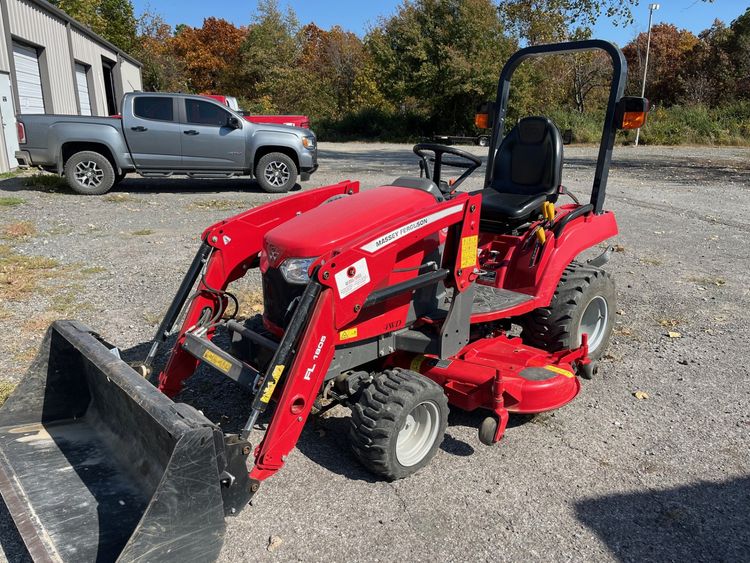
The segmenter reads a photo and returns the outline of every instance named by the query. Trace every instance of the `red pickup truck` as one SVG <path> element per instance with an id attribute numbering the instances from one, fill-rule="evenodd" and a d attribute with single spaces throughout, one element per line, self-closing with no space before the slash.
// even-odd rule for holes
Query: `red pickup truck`
<path id="1" fill-rule="evenodd" d="M 308 116 L 298 115 L 258 115 L 250 114 L 240 109 L 236 97 L 214 94 L 201 94 L 204 96 L 215 100 L 225 105 L 231 109 L 241 114 L 245 120 L 256 123 L 268 123 L 286 125 L 309 129 L 310 123 Z"/>

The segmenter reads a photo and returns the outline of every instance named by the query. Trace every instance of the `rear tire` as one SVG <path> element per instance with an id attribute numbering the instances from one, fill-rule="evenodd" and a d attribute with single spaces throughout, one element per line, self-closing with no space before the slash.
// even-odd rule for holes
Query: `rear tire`
<path id="1" fill-rule="evenodd" d="M 92 151 L 82 151 L 72 155 L 66 162 L 64 168 L 64 175 L 70 188 L 81 195 L 100 195 L 108 192 L 115 183 L 116 175 L 112 165 L 106 157 L 99 153 Z"/>
<path id="2" fill-rule="evenodd" d="M 351 445 L 355 455 L 367 469 L 376 474 L 391 480 L 404 478 L 416 472 L 430 462 L 443 440 L 448 418 L 448 401 L 441 387 L 423 375 L 397 368 L 378 373 L 353 406 L 349 436 Z"/>
<path id="3" fill-rule="evenodd" d="M 520 318 L 518 322 L 522 328 L 521 337 L 526 343 L 551 352 L 580 346 L 582 332 L 589 335 L 589 355 L 593 361 L 600 359 L 608 347 L 613 327 L 613 316 L 616 309 L 615 285 L 613 279 L 609 273 L 599 268 L 573 261 L 565 270 L 549 306 L 537 309 Z"/>
<path id="4" fill-rule="evenodd" d="M 478 137 L 477 141 L 477 145 L 481 147 L 484 147 L 489 146 L 489 137 L 485 135 L 482 135 Z"/>
<path id="5" fill-rule="evenodd" d="M 263 190 L 270 193 L 284 193 L 289 191 L 296 183 L 298 174 L 296 166 L 292 158 L 280 152 L 274 152 L 263 156 L 259 160 L 255 169 L 255 177 L 258 183 Z"/>

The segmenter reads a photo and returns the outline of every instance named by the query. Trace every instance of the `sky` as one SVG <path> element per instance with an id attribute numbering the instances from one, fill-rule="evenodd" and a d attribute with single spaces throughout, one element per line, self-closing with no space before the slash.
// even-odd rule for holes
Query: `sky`
<path id="1" fill-rule="evenodd" d="M 337 24 L 361 36 L 382 17 L 393 14 L 401 0 L 280 0 L 281 6 L 290 5 L 295 12 L 301 24 L 313 22 L 322 28 L 327 29 Z M 237 25 L 243 25 L 250 22 L 255 11 L 256 2 L 252 0 L 225 0 L 216 3 L 199 0 L 160 1 L 154 0 L 133 0 L 137 15 L 146 9 L 159 13 L 171 25 L 182 23 L 200 27 L 204 18 L 212 16 L 226 19 Z M 717 18 L 728 24 L 750 7 L 750 0 L 714 0 L 713 4 L 698 0 L 662 0 L 658 11 L 654 12 L 654 23 L 671 23 L 680 28 L 685 28 L 696 34 L 708 27 Z M 635 23 L 626 27 L 616 27 L 604 17 L 594 27 L 594 37 L 613 41 L 623 46 L 640 32 L 648 30 L 649 0 L 640 0 L 640 5 L 633 8 Z"/>

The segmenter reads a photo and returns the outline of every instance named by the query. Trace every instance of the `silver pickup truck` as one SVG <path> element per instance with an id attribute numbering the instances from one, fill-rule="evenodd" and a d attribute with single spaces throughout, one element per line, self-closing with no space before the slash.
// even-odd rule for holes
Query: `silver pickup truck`
<path id="1" fill-rule="evenodd" d="M 81 194 L 95 195 L 106 193 L 128 173 L 135 172 L 145 177 L 167 177 L 173 175 L 183 175 L 193 178 L 221 178 L 242 175 L 253 175 L 264 191 L 276 193 L 286 192 L 295 185 L 298 175 L 304 182 L 317 168 L 317 141 L 311 130 L 288 126 L 251 123 L 218 102 L 200 96 L 154 93 L 129 93 L 123 97 L 121 117 L 95 117 L 56 115 L 22 115 L 18 117 L 20 150 L 14 154 L 21 167 L 38 167 L 64 176 L 72 189 Z"/>

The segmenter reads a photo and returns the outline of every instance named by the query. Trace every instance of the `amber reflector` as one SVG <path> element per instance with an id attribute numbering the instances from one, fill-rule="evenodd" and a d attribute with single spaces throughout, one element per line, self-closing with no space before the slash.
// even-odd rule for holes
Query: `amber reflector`
<path id="1" fill-rule="evenodd" d="M 489 129 L 489 114 L 485 113 L 479 113 L 475 115 L 475 124 L 477 128 L 482 129 Z"/>
<path id="2" fill-rule="evenodd" d="M 625 112 L 623 116 L 622 125 L 621 129 L 636 129 L 642 127 L 646 120 L 646 112 Z"/>

